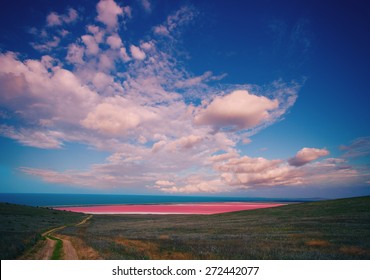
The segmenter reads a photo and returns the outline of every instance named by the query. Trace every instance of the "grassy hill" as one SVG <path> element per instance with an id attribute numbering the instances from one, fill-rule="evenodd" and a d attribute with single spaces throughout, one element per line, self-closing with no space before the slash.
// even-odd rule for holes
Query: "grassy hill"
<path id="1" fill-rule="evenodd" d="M 77 227 L 73 225 L 82 219 L 85 215 L 48 209 L 8 204 L 0 204 L 0 239 L 1 259 L 13 259 L 40 238 L 40 234 L 47 229 L 67 224 L 72 225 L 58 232 L 82 243 L 99 254 L 102 259 L 370 259 L 370 196 L 364 197 L 288 205 L 281 207 L 212 215 L 95 215 L 87 223 Z"/>
<path id="2" fill-rule="evenodd" d="M 81 217 L 86 216 L 83 214 L 60 211 L 44 208 L 35 207 L 5 203 L 0 203 L 0 259 L 15 259 L 27 249 L 34 245 L 41 237 L 41 234 L 45 231 L 52 228 L 67 224 L 74 224 L 81 220 Z"/>
<path id="3" fill-rule="evenodd" d="M 364 197 L 289 205 L 275 208 L 246 211 L 207 216 L 177 215 L 95 215 L 87 226 L 77 230 L 73 228 L 64 229 L 63 233 L 80 238 L 100 253 L 103 259 L 370 259 L 370 196 Z"/>

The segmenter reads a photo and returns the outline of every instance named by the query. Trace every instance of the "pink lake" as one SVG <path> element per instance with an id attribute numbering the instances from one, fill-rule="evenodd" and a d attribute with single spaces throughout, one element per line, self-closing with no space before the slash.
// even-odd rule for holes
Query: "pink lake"
<path id="1" fill-rule="evenodd" d="M 155 204 L 133 205 L 110 205 L 88 206 L 79 206 L 59 207 L 53 208 L 59 210 L 63 210 L 75 212 L 80 212 L 90 214 L 207 214 L 214 214 L 246 210 L 250 210 L 274 207 L 285 205 L 286 204 L 272 203 L 237 202 L 223 202 L 219 203 L 195 203 L 173 204 Z"/>

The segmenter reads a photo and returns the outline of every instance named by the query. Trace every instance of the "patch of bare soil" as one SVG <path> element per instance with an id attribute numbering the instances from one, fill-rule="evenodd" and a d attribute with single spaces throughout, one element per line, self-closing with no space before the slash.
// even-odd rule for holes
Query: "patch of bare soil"
<path id="1" fill-rule="evenodd" d="M 69 240 L 65 239 L 61 239 L 63 243 L 63 259 L 66 260 L 78 260 L 78 258 L 77 253 L 75 249 Z"/>
<path id="2" fill-rule="evenodd" d="M 48 238 L 38 242 L 31 250 L 27 251 L 24 255 L 20 257 L 20 259 L 29 260 L 49 260 L 51 257 L 53 253 L 56 241 Z"/>
<path id="3" fill-rule="evenodd" d="M 330 242 L 329 242 L 325 240 L 311 240 L 306 242 L 306 245 L 314 247 L 329 247 L 331 245 Z"/>
<path id="4" fill-rule="evenodd" d="M 65 244 L 69 243 L 72 247 L 74 251 L 75 250 L 77 258 L 75 259 L 88 260 L 97 260 L 102 259 L 98 252 L 91 247 L 87 245 L 86 244 L 82 239 L 75 237 L 71 236 L 61 235 L 56 236 L 61 239 L 62 239 L 64 246 L 70 246 Z M 65 259 L 70 259 L 66 257 L 65 255 Z"/>

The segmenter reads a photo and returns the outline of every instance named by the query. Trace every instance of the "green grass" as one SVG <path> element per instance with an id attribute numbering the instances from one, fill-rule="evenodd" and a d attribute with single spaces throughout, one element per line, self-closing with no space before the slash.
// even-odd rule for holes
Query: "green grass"
<path id="1" fill-rule="evenodd" d="M 47 238 L 51 239 L 56 241 L 56 242 L 53 253 L 51 257 L 51 260 L 58 260 L 62 259 L 63 248 L 63 244 L 62 240 L 53 236 L 48 235 Z"/>
<path id="2" fill-rule="evenodd" d="M 275 208 L 254 210 L 205 216 L 179 215 L 96 215 L 91 219 L 89 224 L 77 229 L 72 227 L 62 230 L 62 233 L 76 236 L 82 239 L 89 245 L 99 252 L 104 259 L 177 259 L 181 258 L 202 259 L 370 259 L 370 196 L 365 197 L 296 204 Z"/>
<path id="3" fill-rule="evenodd" d="M 21 255 L 26 250 L 34 245 L 41 237 L 42 233 L 49 229 L 68 224 L 73 224 L 78 222 L 86 215 L 78 213 L 74 213 L 63 211 L 58 211 L 46 208 L 18 205 L 6 203 L 0 203 L 0 259 L 15 259 Z"/>

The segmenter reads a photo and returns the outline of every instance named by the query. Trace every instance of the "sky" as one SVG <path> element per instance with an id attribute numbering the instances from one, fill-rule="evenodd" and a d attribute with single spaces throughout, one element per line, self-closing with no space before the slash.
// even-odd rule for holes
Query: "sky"
<path id="1" fill-rule="evenodd" d="M 0 15 L 0 193 L 81 193 L 279 197 L 350 197 L 370 194 L 370 95 L 368 83 L 370 75 L 370 11 L 367 1 L 229 1 L 99 0 L 56 1 L 36 0 L 31 2 L 16 0 L 1 4 Z"/>

